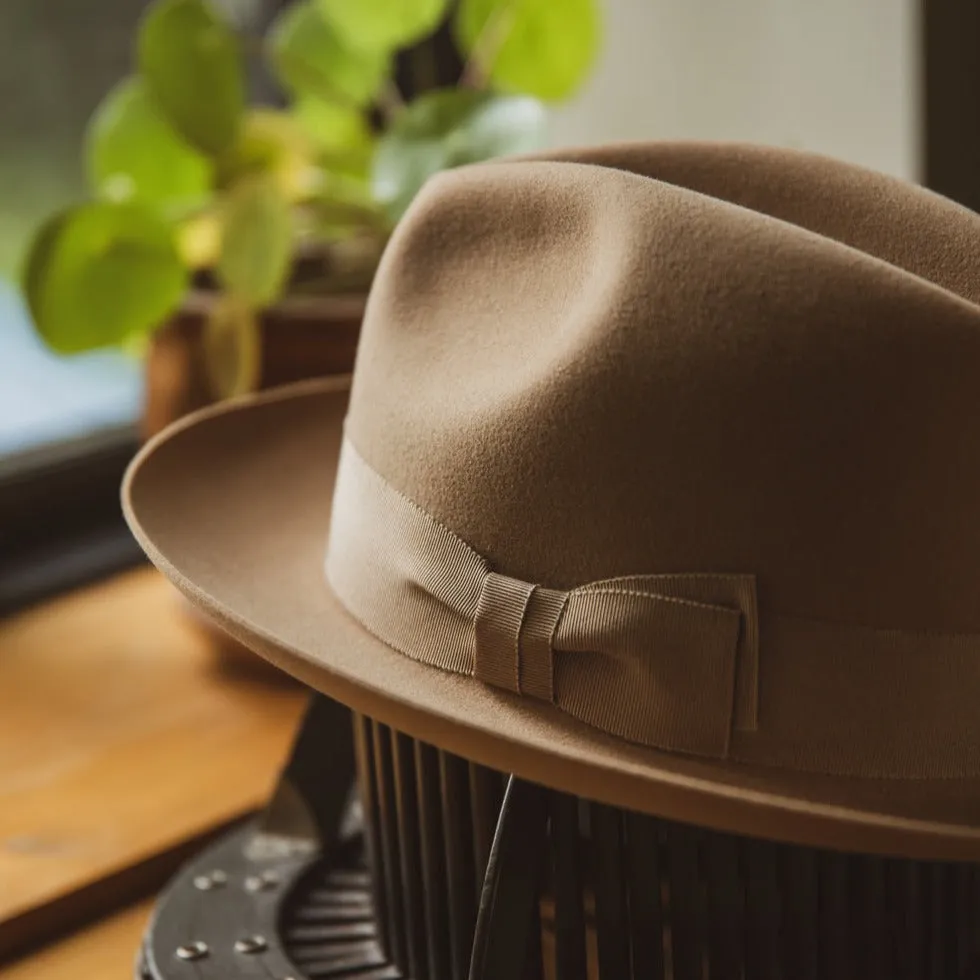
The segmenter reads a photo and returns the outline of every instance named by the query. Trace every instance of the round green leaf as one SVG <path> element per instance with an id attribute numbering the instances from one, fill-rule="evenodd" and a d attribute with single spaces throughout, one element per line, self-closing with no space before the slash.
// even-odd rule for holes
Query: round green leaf
<path id="1" fill-rule="evenodd" d="M 372 169 L 372 186 L 375 196 L 395 219 L 400 217 L 424 182 L 437 171 L 502 155 L 531 151 L 539 145 L 545 120 L 544 108 L 536 99 L 519 96 L 503 96 L 458 89 L 447 89 L 427 93 L 416 100 L 400 115 L 379 142 Z"/>
<path id="2" fill-rule="evenodd" d="M 263 307 L 278 298 L 289 269 L 292 243 L 292 221 L 289 205 L 273 179 L 257 177 L 243 181 L 232 189 L 225 204 L 222 242 L 217 271 L 223 283 L 238 299 L 252 307 Z"/>
<path id="3" fill-rule="evenodd" d="M 141 78 L 130 78 L 120 84 L 104 99 L 89 124 L 87 135 L 87 162 L 90 183 L 98 196 L 115 201 L 138 200 L 155 205 L 183 207 L 197 203 L 209 193 L 212 177 L 211 162 L 184 141 L 167 122 L 146 92 Z"/>
<path id="4" fill-rule="evenodd" d="M 209 154 L 219 154 L 230 146 L 236 138 L 245 100 L 242 58 L 235 34 L 204 0 L 162 0 L 150 8 L 141 25 L 138 41 L 138 64 L 150 94 L 172 125 L 191 144 Z"/>
<path id="5" fill-rule="evenodd" d="M 328 150 L 367 149 L 372 146 L 372 137 L 364 114 L 358 110 L 334 104 L 312 97 L 298 98 L 292 109 L 293 114 L 306 133 L 318 146 Z"/>
<path id="6" fill-rule="evenodd" d="M 22 290 L 35 323 L 39 329 L 42 298 L 45 281 L 45 273 L 50 264 L 52 250 L 57 242 L 63 226 L 72 213 L 70 209 L 51 216 L 38 228 L 29 244 L 23 267 L 21 279 Z"/>
<path id="7" fill-rule="evenodd" d="M 601 26 L 597 0 L 460 0 L 454 24 L 456 38 L 462 49 L 476 59 L 495 87 L 505 91 L 533 95 L 546 101 L 560 100 L 572 94 L 585 78 L 594 61 L 600 44 Z"/>
<path id="8" fill-rule="evenodd" d="M 390 71 L 390 55 L 383 49 L 365 48 L 347 43 L 313 2 L 299 2 L 285 9 L 272 27 L 269 39 L 272 62 L 281 81 L 297 95 L 311 95 L 326 100 L 363 105 L 373 100 Z"/>
<path id="9" fill-rule="evenodd" d="M 433 32 L 444 17 L 449 0 L 314 0 L 324 17 L 332 24 L 349 45 L 355 48 L 390 51 L 408 45 Z"/>
<path id="10" fill-rule="evenodd" d="M 67 353 L 120 344 L 159 325 L 179 303 L 186 286 L 187 274 L 179 260 L 169 226 L 151 211 L 141 205 L 103 202 L 82 205 L 56 217 L 43 227 L 32 244 L 24 274 L 25 291 L 36 328 L 53 349 Z"/>
<path id="11" fill-rule="evenodd" d="M 326 102 L 316 98 L 299 98 L 292 108 L 292 113 L 297 123 L 316 147 L 321 165 L 328 170 L 352 176 L 366 176 L 374 148 L 374 140 L 364 115 L 358 110 Z"/>

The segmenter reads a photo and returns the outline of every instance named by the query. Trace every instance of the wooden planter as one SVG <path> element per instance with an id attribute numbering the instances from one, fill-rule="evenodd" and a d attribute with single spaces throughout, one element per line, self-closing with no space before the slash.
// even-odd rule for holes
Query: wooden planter
<path id="1" fill-rule="evenodd" d="M 349 373 L 352 369 L 366 298 L 363 294 L 324 297 L 290 297 L 263 313 L 260 323 L 262 350 L 261 389 L 321 376 Z M 204 361 L 202 335 L 212 299 L 208 293 L 193 293 L 170 322 L 154 334 L 146 364 L 146 390 L 142 431 L 145 438 L 153 435 L 180 417 L 213 401 Z"/>

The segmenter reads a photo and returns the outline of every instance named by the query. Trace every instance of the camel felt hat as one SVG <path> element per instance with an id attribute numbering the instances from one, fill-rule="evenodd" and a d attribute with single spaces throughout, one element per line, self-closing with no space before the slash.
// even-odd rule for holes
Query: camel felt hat
<path id="1" fill-rule="evenodd" d="M 193 601 L 256 651 L 352 708 L 474 760 L 591 798 L 711 827 L 814 845 L 938 858 L 980 860 L 980 216 L 924 190 L 816 155 L 739 145 L 646 143 L 460 168 L 430 182 L 391 238 L 369 300 L 353 381 L 313 382 L 207 410 L 150 441 L 131 466 L 123 491 L 127 519 L 150 557 Z"/>

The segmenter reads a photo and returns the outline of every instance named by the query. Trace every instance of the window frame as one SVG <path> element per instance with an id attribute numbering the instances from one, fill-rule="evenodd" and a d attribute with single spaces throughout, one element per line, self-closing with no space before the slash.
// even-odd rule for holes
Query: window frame
<path id="1" fill-rule="evenodd" d="M 126 526 L 118 497 L 124 470 L 140 445 L 136 427 L 127 424 L 0 458 L 0 616 L 145 561 L 144 556 Z"/>
<path id="2" fill-rule="evenodd" d="M 977 38 L 980 38 L 980 6 L 958 0 L 921 0 L 918 43 L 922 58 L 920 98 L 922 143 L 922 177 L 926 186 L 976 211 L 980 210 L 980 61 Z"/>

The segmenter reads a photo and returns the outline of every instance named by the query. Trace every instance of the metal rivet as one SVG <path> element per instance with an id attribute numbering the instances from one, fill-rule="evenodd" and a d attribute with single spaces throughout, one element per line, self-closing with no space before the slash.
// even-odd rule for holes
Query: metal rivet
<path id="1" fill-rule="evenodd" d="M 244 884 L 245 889 L 250 892 L 257 892 L 273 888 L 278 885 L 280 880 L 278 875 L 274 872 L 270 871 L 266 871 L 259 875 L 251 875 L 246 878 Z"/>
<path id="2" fill-rule="evenodd" d="M 268 948 L 268 944 L 265 938 L 260 935 L 253 935 L 239 939 L 235 942 L 234 947 L 235 952 L 250 955 L 263 952 Z"/>
<path id="3" fill-rule="evenodd" d="M 196 941 L 191 943 L 182 945 L 177 948 L 175 952 L 176 957 L 182 960 L 189 961 L 193 961 L 203 959 L 209 955 L 209 948 L 205 942 L 200 941 Z"/>
<path id="4" fill-rule="evenodd" d="M 217 888 L 223 887 L 227 882 L 227 876 L 222 870 L 215 870 L 210 873 L 196 876 L 193 881 L 194 887 L 202 891 L 208 891 Z"/>
<path id="5" fill-rule="evenodd" d="M 210 876 L 204 875 L 195 876 L 193 883 L 195 888 L 202 891 L 207 891 L 212 889 L 217 886 Z"/>

